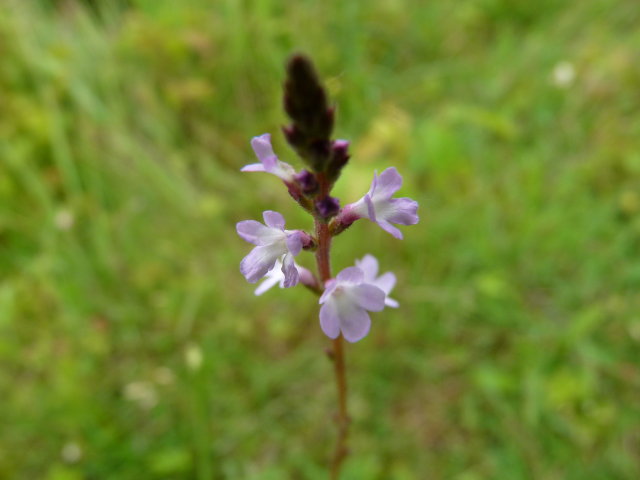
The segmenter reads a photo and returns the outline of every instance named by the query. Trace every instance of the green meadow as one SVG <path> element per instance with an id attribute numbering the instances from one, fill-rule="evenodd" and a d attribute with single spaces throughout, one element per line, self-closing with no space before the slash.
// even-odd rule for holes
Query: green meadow
<path id="1" fill-rule="evenodd" d="M 51 480 L 231 479 L 235 480 L 326 479 L 335 433 L 336 392 L 332 366 L 324 352 L 330 343 L 319 328 L 317 298 L 301 287 L 255 295 L 237 267 L 251 247 L 236 235 L 235 224 L 270 209 L 284 213 L 289 228 L 312 228 L 310 220 L 274 176 L 238 172 L 255 159 L 249 141 L 255 135 L 271 132 L 279 159 L 302 167 L 279 130 L 287 121 L 281 105 L 285 62 L 292 52 L 304 52 L 313 58 L 337 108 L 336 138 L 350 139 L 352 157 L 335 190 L 345 205 L 366 193 L 374 171 L 395 165 L 405 180 L 400 194 L 419 200 L 420 224 L 403 229 L 402 242 L 366 220 L 357 223 L 334 241 L 332 264 L 335 273 L 370 252 L 399 277 L 393 295 L 402 306 L 374 314 L 371 334 L 346 350 L 352 425 L 343 480 L 634 480 L 640 476 L 640 4 L 632 0 L 538 1 L 510 0 L 412 1 L 139 0 L 85 1 L 6 0 L 0 3 L 0 479 Z M 299 263 L 311 268 L 314 257 L 303 251 Z"/>

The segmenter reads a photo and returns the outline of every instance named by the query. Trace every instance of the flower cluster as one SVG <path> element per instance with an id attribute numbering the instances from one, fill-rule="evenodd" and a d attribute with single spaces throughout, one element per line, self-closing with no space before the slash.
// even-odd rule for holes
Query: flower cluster
<path id="1" fill-rule="evenodd" d="M 350 158 L 347 140 L 330 140 L 334 117 L 334 109 L 328 106 L 326 96 L 309 61 L 302 56 L 294 56 L 288 66 L 284 106 L 293 123 L 283 128 L 285 138 L 309 168 L 298 172 L 290 164 L 280 161 L 273 151 L 269 133 L 252 138 L 251 145 L 259 162 L 242 167 L 242 172 L 267 172 L 281 179 L 293 199 L 314 217 L 315 230 L 312 234 L 301 230 L 285 230 L 285 218 L 280 213 L 268 210 L 263 213 L 264 224 L 254 220 L 241 221 L 237 225 L 237 232 L 244 240 L 256 245 L 240 264 L 240 271 L 251 284 L 264 279 L 254 293 L 260 295 L 277 284 L 283 289 L 301 284 L 318 294 L 320 307 L 319 315 L 320 327 L 327 336 L 334 339 L 342 335 L 347 341 L 354 342 L 363 338 L 369 332 L 371 320 L 368 312 L 381 311 L 385 306 L 397 308 L 399 303 L 388 296 L 396 283 L 396 276 L 391 271 L 378 276 L 378 260 L 368 254 L 351 266 L 344 269 L 333 278 L 330 274 L 329 253 L 331 239 L 344 231 L 359 219 L 368 219 L 398 239 L 403 239 L 402 232 L 394 225 L 412 225 L 418 223 L 417 202 L 408 198 L 393 198 L 402 185 L 402 177 L 393 166 L 379 174 L 375 173 L 369 190 L 362 198 L 341 208 L 338 198 L 330 196 L 331 189 Z M 293 260 L 304 250 L 315 252 L 318 268 L 319 278 Z"/>

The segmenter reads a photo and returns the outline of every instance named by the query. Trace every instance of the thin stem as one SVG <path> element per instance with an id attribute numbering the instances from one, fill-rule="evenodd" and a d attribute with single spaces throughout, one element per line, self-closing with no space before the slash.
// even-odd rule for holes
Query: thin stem
<path id="1" fill-rule="evenodd" d="M 339 401 L 339 408 L 338 415 L 336 419 L 338 430 L 338 436 L 331 466 L 331 480 L 338 480 L 342 463 L 348 454 L 347 441 L 349 422 L 350 422 L 347 411 L 347 390 L 345 368 L 345 361 L 342 336 L 340 336 L 333 340 L 333 352 L 334 368 L 336 377 Z"/>
<path id="2" fill-rule="evenodd" d="M 348 453 L 347 444 L 349 421 L 347 409 L 347 391 L 344 348 L 342 334 L 333 340 L 333 349 L 329 357 L 333 360 L 338 396 L 338 410 L 336 421 L 338 430 L 336 444 L 331 464 L 331 480 L 338 480 L 342 464 Z M 331 279 L 330 256 L 331 236 L 328 223 L 316 217 L 315 222 L 317 243 L 316 258 L 319 273 L 322 284 Z M 328 195 L 329 186 L 321 173 L 318 177 L 320 188 L 320 196 Z"/>

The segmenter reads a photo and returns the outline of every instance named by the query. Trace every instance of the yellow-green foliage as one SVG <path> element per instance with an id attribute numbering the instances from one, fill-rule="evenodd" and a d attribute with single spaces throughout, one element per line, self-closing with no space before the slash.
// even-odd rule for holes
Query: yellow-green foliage
<path id="1" fill-rule="evenodd" d="M 402 193 L 420 201 L 421 224 L 405 229 L 405 241 L 398 241 L 366 221 L 356 224 L 335 242 L 334 269 L 342 269 L 367 252 L 380 257 L 382 269 L 397 272 L 400 309 L 375 315 L 371 335 L 347 350 L 353 449 L 344 480 L 483 479 L 640 479 L 640 98 L 638 65 L 640 5 L 636 1 L 586 0 L 580 2 L 483 0 L 441 1 L 181 1 L 139 0 L 98 2 L 3 0 L 0 13 L 0 478 L 49 480 L 178 478 L 221 479 L 323 479 L 334 430 L 330 421 L 336 402 L 331 368 L 322 351 L 327 341 L 318 327 L 316 300 L 304 290 L 272 291 L 257 299 L 237 268 L 249 247 L 235 235 L 235 223 L 269 208 L 283 212 L 292 228 L 311 226 L 274 177 L 239 173 L 239 167 L 253 161 L 249 138 L 270 131 L 282 160 L 297 163 L 280 136 L 283 61 L 299 49 L 314 57 L 338 107 L 337 137 L 351 139 L 353 156 L 337 188 L 344 203 L 358 199 L 368 187 L 373 170 L 395 165 L 406 179 Z"/>

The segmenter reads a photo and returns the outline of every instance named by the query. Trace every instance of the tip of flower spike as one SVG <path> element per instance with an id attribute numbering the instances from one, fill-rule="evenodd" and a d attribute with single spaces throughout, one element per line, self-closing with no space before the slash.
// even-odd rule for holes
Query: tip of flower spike
<path id="1" fill-rule="evenodd" d="M 326 92 L 319 79 L 313 64 L 309 58 L 300 54 L 295 54 L 288 61 L 286 67 L 286 78 L 284 86 L 284 109 L 292 121 L 292 125 L 287 126 L 283 130 L 287 140 L 303 159 L 316 171 L 324 171 L 329 157 L 330 137 L 334 124 L 334 109 L 328 105 Z"/>

